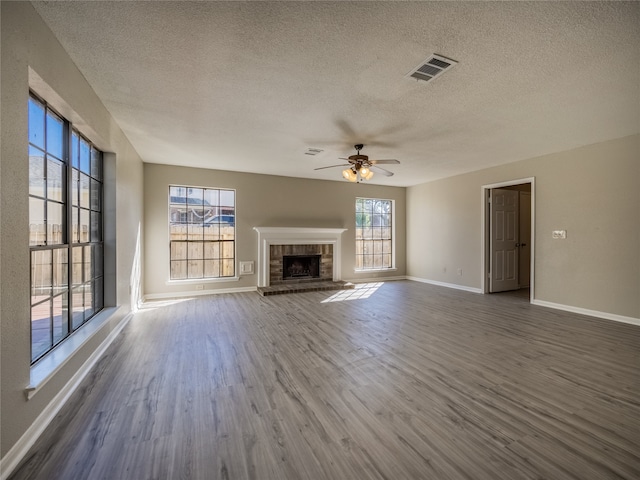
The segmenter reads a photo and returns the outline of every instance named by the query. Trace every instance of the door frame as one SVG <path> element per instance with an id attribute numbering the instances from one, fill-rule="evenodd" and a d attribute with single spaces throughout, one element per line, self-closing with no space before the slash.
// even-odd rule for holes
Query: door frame
<path id="1" fill-rule="evenodd" d="M 519 179 L 484 185 L 481 188 L 481 220 L 482 224 L 481 253 L 481 259 L 482 263 L 481 268 L 482 275 L 481 282 L 481 292 L 485 294 L 489 293 L 490 252 L 490 212 L 489 195 L 491 189 L 524 184 L 531 184 L 531 233 L 530 244 L 531 248 L 530 269 L 530 296 L 529 300 L 531 304 L 535 298 L 534 292 L 535 282 L 535 198 L 535 177 L 528 177 Z"/>

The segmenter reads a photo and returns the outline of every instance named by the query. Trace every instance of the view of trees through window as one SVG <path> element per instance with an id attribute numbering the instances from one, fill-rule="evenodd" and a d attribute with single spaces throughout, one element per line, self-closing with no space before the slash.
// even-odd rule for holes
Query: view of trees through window
<path id="1" fill-rule="evenodd" d="M 203 188 L 184 186 L 169 186 L 170 266 L 170 280 L 230 277 L 235 276 L 235 190 Z"/>
<path id="2" fill-rule="evenodd" d="M 50 109 L 45 102 L 31 94 L 28 107 L 29 167 L 29 242 L 31 254 L 31 359 L 34 363 L 103 308 L 104 289 L 103 283 L 102 184 L 102 154 L 66 120 Z"/>
<path id="3" fill-rule="evenodd" d="M 393 267 L 393 231 L 392 216 L 393 210 L 392 200 L 388 200 L 365 198 L 356 198 L 356 269 L 384 269 Z"/>

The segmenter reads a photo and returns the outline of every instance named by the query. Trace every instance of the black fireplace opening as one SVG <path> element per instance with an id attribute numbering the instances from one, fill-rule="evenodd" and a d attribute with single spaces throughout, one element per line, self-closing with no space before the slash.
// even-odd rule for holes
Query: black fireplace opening
<path id="1" fill-rule="evenodd" d="M 283 255 L 283 280 L 318 278 L 320 277 L 320 261 L 321 255 Z"/>

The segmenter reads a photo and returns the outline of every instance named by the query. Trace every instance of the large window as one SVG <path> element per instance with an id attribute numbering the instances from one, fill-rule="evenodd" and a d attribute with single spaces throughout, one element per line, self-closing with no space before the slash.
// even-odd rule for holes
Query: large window
<path id="1" fill-rule="evenodd" d="M 235 190 L 203 188 L 184 186 L 169 186 L 170 267 L 170 280 L 235 277 Z"/>
<path id="2" fill-rule="evenodd" d="M 29 101 L 29 240 L 31 256 L 31 357 L 32 364 L 53 348 L 103 308 L 102 177 L 102 154 L 66 120 L 55 112 L 41 99 L 31 94 Z"/>
<path id="3" fill-rule="evenodd" d="M 367 270 L 386 269 L 394 267 L 393 250 L 393 200 L 388 200 L 365 198 L 356 198 L 356 270 Z"/>

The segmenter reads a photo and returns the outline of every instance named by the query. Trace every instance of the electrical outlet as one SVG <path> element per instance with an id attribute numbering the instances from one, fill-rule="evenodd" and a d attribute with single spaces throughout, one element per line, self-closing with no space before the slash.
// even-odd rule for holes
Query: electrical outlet
<path id="1" fill-rule="evenodd" d="M 462 276 L 463 275 L 463 271 L 460 267 L 458 270 L 457 268 L 457 274 L 458 276 Z"/>
<path id="2" fill-rule="evenodd" d="M 204 289 L 204 285 L 200 284 L 199 284 L 195 286 L 195 289 L 199 291 Z"/>
<path id="3" fill-rule="evenodd" d="M 447 272 L 447 268 L 445 267 L 443 267 L 442 270 L 443 273 L 446 273 Z"/>
<path id="4" fill-rule="evenodd" d="M 555 239 L 566 239 L 566 230 L 554 230 L 552 233 L 552 238 Z"/>

